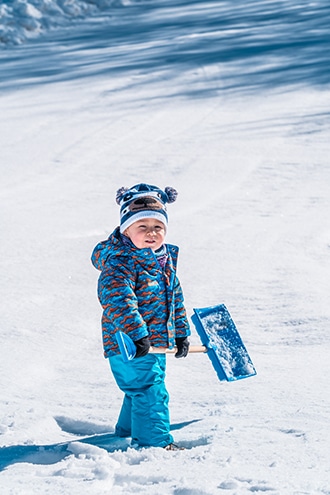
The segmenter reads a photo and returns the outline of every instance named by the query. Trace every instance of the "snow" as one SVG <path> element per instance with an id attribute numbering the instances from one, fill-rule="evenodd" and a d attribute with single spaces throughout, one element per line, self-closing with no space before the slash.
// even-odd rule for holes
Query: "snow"
<path id="1" fill-rule="evenodd" d="M 8 0 L 1 3 L 0 8 L 0 44 L 8 45 L 17 45 L 31 38 L 34 38 L 49 30 L 79 22 L 87 17 L 95 15 L 111 7 L 129 5 L 129 0 Z"/>
<path id="2" fill-rule="evenodd" d="M 116 495 L 243 495 L 268 492 L 278 495 L 329 495 L 330 398 L 329 393 L 330 252 L 329 79 L 328 61 L 330 8 L 323 1 L 178 1 L 85 2 L 77 0 L 17 0 L 0 4 L 0 66 L 1 220 L 0 447 L 0 486 L 2 495 L 98 495 L 110 493 Z M 114 200 L 116 189 L 143 181 L 179 189 L 179 199 L 169 207 L 170 226 L 167 241 L 180 245 L 179 272 L 189 315 L 196 309 L 226 303 L 255 366 L 258 375 L 233 382 L 220 382 L 206 354 L 193 354 L 179 361 L 168 355 L 167 374 L 173 435 L 186 449 L 175 453 L 154 448 L 135 450 L 123 439 L 119 444 L 111 440 L 122 397 L 103 358 L 100 325 L 101 310 L 95 294 L 98 274 L 89 261 L 94 244 L 106 238 L 118 223 L 118 208 Z M 192 344 L 201 343 L 192 326 Z M 92 444 L 80 440 L 92 436 Z"/>

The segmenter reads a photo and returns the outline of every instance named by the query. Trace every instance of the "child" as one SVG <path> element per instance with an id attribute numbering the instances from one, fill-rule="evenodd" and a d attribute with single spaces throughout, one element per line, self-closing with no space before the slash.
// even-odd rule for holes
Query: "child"
<path id="1" fill-rule="evenodd" d="M 177 345 L 176 358 L 187 357 L 189 346 L 189 325 L 184 307 L 182 290 L 176 272 L 178 247 L 164 243 L 168 221 L 166 204 L 174 202 L 177 196 L 176 190 L 167 186 L 164 191 L 155 186 L 146 184 L 139 184 L 128 189 L 123 187 L 117 191 L 116 201 L 120 206 L 120 227 L 117 227 L 107 240 L 97 244 L 92 255 L 92 264 L 101 271 L 98 284 L 98 297 L 103 308 L 102 327 L 105 358 L 109 358 L 111 370 L 118 385 L 125 395 L 116 427 L 116 434 L 123 437 L 131 436 L 134 443 L 143 446 L 163 447 L 169 450 L 178 450 L 170 433 L 170 425 L 168 405 L 169 397 L 165 384 L 166 355 L 159 353 L 148 353 L 150 346 L 172 348 Z M 136 357 L 128 362 L 124 362 L 120 353 L 115 335 L 118 330 L 125 332 L 136 344 Z"/>

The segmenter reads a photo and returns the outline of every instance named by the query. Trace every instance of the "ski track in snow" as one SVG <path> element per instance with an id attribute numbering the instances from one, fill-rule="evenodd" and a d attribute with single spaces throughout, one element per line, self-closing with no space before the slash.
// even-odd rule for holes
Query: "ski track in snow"
<path id="1" fill-rule="evenodd" d="M 329 8 L 322 2 L 185 2 L 160 1 L 112 2 L 48 1 L 48 7 L 58 7 L 57 26 L 34 11 L 47 3 L 43 0 L 14 1 L 0 20 L 0 51 L 1 227 L 1 235 L 0 432 L 1 495 L 98 495 L 110 493 L 114 495 L 246 495 L 257 492 L 278 495 L 330 495 L 329 444 L 329 268 L 330 230 L 327 220 L 330 211 L 328 35 Z M 219 382 L 207 357 L 192 354 L 185 360 L 168 359 L 167 378 L 174 438 L 187 449 L 179 452 L 130 448 L 127 440 L 105 444 L 114 428 L 122 397 L 101 354 L 100 309 L 96 296 L 97 274 L 88 261 L 95 243 L 107 237 L 119 221 L 114 196 L 118 187 L 144 181 L 179 189 L 179 200 L 170 207 L 168 241 L 180 245 L 179 273 L 189 315 L 197 308 L 226 303 L 259 374 L 234 383 Z M 61 8 L 66 4 L 74 11 L 85 6 L 73 23 Z M 35 29 L 28 33 L 21 20 L 27 16 Z M 192 326 L 192 344 L 200 343 Z"/>

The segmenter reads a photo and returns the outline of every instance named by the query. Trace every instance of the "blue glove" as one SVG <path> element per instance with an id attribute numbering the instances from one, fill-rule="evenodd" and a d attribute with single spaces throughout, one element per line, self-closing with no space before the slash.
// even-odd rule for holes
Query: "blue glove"
<path id="1" fill-rule="evenodd" d="M 190 344 L 187 337 L 178 337 L 174 340 L 176 341 L 177 351 L 175 355 L 176 358 L 180 358 L 185 357 L 188 355 L 189 347 Z"/>

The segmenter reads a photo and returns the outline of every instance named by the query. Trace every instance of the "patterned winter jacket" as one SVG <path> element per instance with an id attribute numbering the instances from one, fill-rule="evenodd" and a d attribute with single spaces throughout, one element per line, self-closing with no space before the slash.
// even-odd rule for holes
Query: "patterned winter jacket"
<path id="1" fill-rule="evenodd" d="M 184 307 L 182 290 L 176 272 L 178 248 L 172 245 L 166 244 L 168 257 L 164 270 L 160 266 L 153 251 L 149 248 L 140 249 L 124 244 L 118 228 L 110 235 L 108 240 L 99 243 L 95 248 L 92 255 L 92 263 L 101 273 L 98 284 L 98 297 L 103 308 L 102 325 L 104 356 L 108 357 L 120 353 L 114 334 L 120 329 L 136 341 L 148 335 L 152 346 L 172 348 L 175 344 L 175 337 L 184 337 L 190 335 L 189 325 Z"/>

